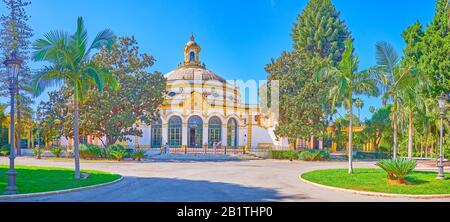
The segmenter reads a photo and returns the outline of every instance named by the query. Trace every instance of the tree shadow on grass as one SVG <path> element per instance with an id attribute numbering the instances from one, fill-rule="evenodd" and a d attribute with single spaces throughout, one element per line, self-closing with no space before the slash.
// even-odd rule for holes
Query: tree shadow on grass
<path id="1" fill-rule="evenodd" d="M 82 174 L 88 173 L 89 177 L 79 180 L 74 180 L 74 170 L 67 168 L 40 167 L 30 166 L 18 166 L 14 169 L 17 173 L 16 177 L 17 187 L 20 194 L 38 193 L 77 188 L 110 182 L 119 178 L 121 176 L 97 171 L 88 171 L 82 170 Z M 0 170 L 0 195 L 2 195 L 7 183 L 7 174 L 8 169 L 2 168 Z"/>
<path id="2" fill-rule="evenodd" d="M 193 180 L 173 178 L 152 178 L 130 177 L 125 177 L 122 182 L 105 187 L 72 193 L 16 200 L 17 201 L 24 201 L 69 202 L 270 202 L 281 201 L 286 198 L 305 199 L 310 199 L 305 195 L 300 194 L 293 196 L 283 196 L 274 189 L 258 187 L 250 187 L 236 184 L 203 180 Z"/>

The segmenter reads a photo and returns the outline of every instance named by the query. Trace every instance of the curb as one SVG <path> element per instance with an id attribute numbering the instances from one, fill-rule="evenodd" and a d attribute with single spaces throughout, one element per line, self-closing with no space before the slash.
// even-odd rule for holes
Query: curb
<path id="1" fill-rule="evenodd" d="M 81 191 L 94 189 L 111 185 L 120 182 L 125 178 L 122 175 L 120 178 L 111 182 L 89 186 L 76 188 L 63 190 L 44 192 L 36 193 L 24 194 L 10 195 L 6 195 L 0 196 L 0 201 L 3 200 L 10 200 L 27 198 L 45 196 L 46 196 L 69 193 Z"/>
<path id="2" fill-rule="evenodd" d="M 341 191 L 351 193 L 369 196 L 381 197 L 396 198 L 402 198 L 423 199 L 439 199 L 450 198 L 450 194 L 445 194 L 427 195 L 423 195 L 401 194 L 394 194 L 377 192 L 361 191 L 354 190 L 350 189 L 340 188 L 324 185 L 312 182 L 302 178 L 303 174 L 299 176 L 300 181 L 304 183 L 318 187 L 324 188 L 337 191 Z"/>

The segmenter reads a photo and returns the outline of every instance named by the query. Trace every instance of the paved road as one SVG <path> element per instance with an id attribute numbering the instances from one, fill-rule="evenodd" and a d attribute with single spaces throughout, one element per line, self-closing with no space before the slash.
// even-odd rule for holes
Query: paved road
<path id="1" fill-rule="evenodd" d="M 102 202 L 106 201 L 115 202 L 142 202 L 155 201 L 168 202 L 179 201 L 183 202 L 187 201 L 196 202 L 200 201 L 235 202 L 274 201 L 295 202 L 310 201 L 314 202 L 357 201 L 430 201 L 426 200 L 374 197 L 316 187 L 301 182 L 298 178 L 299 174 L 317 169 L 332 168 L 346 168 L 346 162 L 294 162 L 271 160 L 249 160 L 247 161 L 197 162 L 193 161 L 187 162 L 153 162 L 139 163 L 133 162 L 111 163 L 82 163 L 82 168 L 107 171 L 121 174 L 125 177 L 123 181 L 110 186 L 73 193 L 16 200 L 17 201 L 77 201 L 86 202 L 97 201 Z M 22 165 L 68 167 L 74 166 L 71 162 L 60 162 L 45 160 L 38 160 L 31 158 L 17 158 L 17 164 Z M 355 167 L 374 167 L 373 163 L 367 162 L 355 163 Z M 8 159 L 0 157 L 0 164 L 6 164 Z M 435 199 L 432 201 L 450 201 L 450 199 Z"/>

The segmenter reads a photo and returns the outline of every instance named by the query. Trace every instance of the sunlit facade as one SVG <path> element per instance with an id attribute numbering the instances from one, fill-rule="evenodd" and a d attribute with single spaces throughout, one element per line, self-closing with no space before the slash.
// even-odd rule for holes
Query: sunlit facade
<path id="1" fill-rule="evenodd" d="M 143 132 L 143 137 L 130 136 L 128 141 L 121 142 L 132 148 L 160 148 L 168 144 L 173 148 L 210 148 L 217 147 L 240 148 L 272 147 L 278 143 L 274 133 L 274 123 L 271 117 L 267 115 L 262 115 L 258 104 L 246 104 L 242 102 L 241 90 L 235 81 L 230 82 L 206 68 L 200 60 L 201 47 L 192 36 L 184 48 L 184 61 L 174 70 L 166 74 L 167 83 L 166 94 L 163 104 L 159 107 L 160 113 L 160 119 L 149 126 L 142 123 L 136 123 Z M 97 138 L 88 137 L 88 143 L 102 145 Z M 74 141 L 62 139 L 62 143 L 71 147 Z"/>

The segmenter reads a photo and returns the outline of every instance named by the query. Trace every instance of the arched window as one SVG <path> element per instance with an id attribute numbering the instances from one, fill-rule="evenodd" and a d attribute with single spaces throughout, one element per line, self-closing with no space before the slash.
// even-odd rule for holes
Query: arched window
<path id="1" fill-rule="evenodd" d="M 182 143 L 182 120 L 181 118 L 177 116 L 174 116 L 170 118 L 169 123 L 169 131 L 168 133 L 169 141 L 168 141 L 171 148 L 180 148 Z"/>
<path id="2" fill-rule="evenodd" d="M 216 143 L 220 142 L 222 137 L 221 136 L 222 131 L 221 130 L 222 124 L 221 120 L 217 117 L 213 117 L 209 120 L 208 127 L 208 144 L 210 148 L 214 147 L 214 143 Z"/>
<path id="3" fill-rule="evenodd" d="M 203 138 L 203 120 L 198 116 L 192 116 L 188 121 L 188 143 L 190 148 L 202 148 Z"/>
<path id="4" fill-rule="evenodd" d="M 194 58 L 196 57 L 195 52 L 191 51 L 193 52 L 190 52 L 190 57 L 189 61 L 191 62 L 195 62 L 196 59 Z"/>
<path id="5" fill-rule="evenodd" d="M 233 148 L 237 148 L 238 144 L 238 138 L 237 134 L 238 132 L 237 127 L 237 123 L 235 119 L 233 118 L 232 118 L 228 121 L 227 132 L 227 142 L 228 146 Z"/>
<path id="6" fill-rule="evenodd" d="M 156 121 L 153 121 L 151 125 L 151 148 L 161 148 L 162 144 L 162 121 L 160 118 Z"/>

